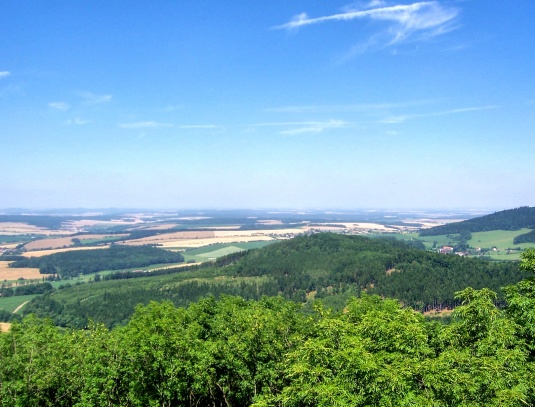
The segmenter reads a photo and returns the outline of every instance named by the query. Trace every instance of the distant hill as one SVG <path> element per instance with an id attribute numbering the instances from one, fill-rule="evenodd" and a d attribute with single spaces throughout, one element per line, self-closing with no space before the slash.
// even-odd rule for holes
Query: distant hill
<path id="1" fill-rule="evenodd" d="M 432 236 L 452 234 L 465 234 L 475 232 L 482 232 L 496 230 L 519 230 L 523 228 L 535 229 L 535 207 L 528 207 L 526 206 L 502 211 L 476 218 L 470 219 L 465 221 L 453 223 L 422 230 L 419 236 Z"/>

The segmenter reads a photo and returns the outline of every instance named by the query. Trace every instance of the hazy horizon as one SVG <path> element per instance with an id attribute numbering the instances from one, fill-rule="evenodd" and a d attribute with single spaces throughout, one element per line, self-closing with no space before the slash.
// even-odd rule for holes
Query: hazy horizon
<path id="1" fill-rule="evenodd" d="M 367 208 L 485 210 L 493 211 L 534 205 L 535 152 L 535 28 L 528 16 L 535 16 L 535 2 L 467 1 L 337 1 L 313 3 L 301 0 L 260 2 L 170 1 L 127 3 L 98 0 L 90 2 L 24 0 L 2 4 L 0 47 L 0 143 L 2 147 L 0 208 L 208 208 L 335 209 Z"/>

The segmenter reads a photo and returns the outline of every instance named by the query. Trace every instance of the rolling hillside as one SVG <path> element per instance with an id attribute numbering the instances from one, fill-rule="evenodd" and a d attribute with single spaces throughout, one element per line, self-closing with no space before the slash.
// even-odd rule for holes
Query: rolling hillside
<path id="1" fill-rule="evenodd" d="M 210 294 L 218 297 L 224 294 L 237 295 L 247 299 L 258 299 L 264 296 L 279 296 L 306 304 L 313 298 L 322 299 L 326 305 L 341 309 L 349 296 L 358 296 L 362 293 L 375 294 L 400 300 L 405 304 L 421 311 L 458 305 L 453 294 L 469 286 L 477 289 L 486 287 L 499 292 L 501 287 L 515 283 L 526 277 L 514 262 L 499 263 L 442 255 L 412 248 L 402 242 L 391 239 L 371 239 L 358 236 L 346 236 L 329 233 L 321 233 L 306 237 L 299 237 L 246 252 L 238 252 L 219 259 L 210 265 L 176 270 L 171 274 L 135 278 L 127 273 L 123 279 L 67 286 L 49 295 L 37 297 L 25 308 L 24 312 L 50 317 L 60 326 L 86 327 L 90 319 L 112 326 L 126 323 L 138 304 L 147 304 L 151 301 L 171 300 L 175 305 L 183 306 Z"/>
<path id="2" fill-rule="evenodd" d="M 535 229 L 535 207 L 528 207 L 526 206 L 502 211 L 480 217 L 467 220 L 460 222 L 452 223 L 422 230 L 419 236 L 434 236 L 448 234 L 466 234 L 476 232 L 481 232 L 497 230 L 519 230 L 523 228 Z"/>

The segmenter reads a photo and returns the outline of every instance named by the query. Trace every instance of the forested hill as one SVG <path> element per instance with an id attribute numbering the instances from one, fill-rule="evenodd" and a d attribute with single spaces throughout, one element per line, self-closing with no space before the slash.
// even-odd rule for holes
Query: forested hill
<path id="1" fill-rule="evenodd" d="M 425 229 L 420 232 L 420 236 L 432 236 L 448 234 L 461 234 L 471 232 L 480 232 L 496 230 L 519 230 L 523 228 L 535 229 L 535 207 L 528 207 L 526 206 L 502 211 L 476 218 L 454 223 L 434 227 L 429 229 Z"/>
<path id="2" fill-rule="evenodd" d="M 349 236 L 327 233 L 323 233 L 305 237 L 299 237 L 249 253 L 233 266 L 237 276 L 267 276 L 274 281 L 278 289 L 285 297 L 300 301 L 304 300 L 305 292 L 317 291 L 315 298 L 323 298 L 327 300 L 334 294 L 340 294 L 348 291 L 358 295 L 361 291 L 401 300 L 406 305 L 423 310 L 436 305 L 447 306 L 455 306 L 454 293 L 468 286 L 479 289 L 485 287 L 499 292 L 502 286 L 513 284 L 525 277 L 516 263 L 495 263 L 477 259 L 443 255 L 413 248 L 400 241 L 389 239 L 372 239 L 360 236 Z"/>
<path id="3" fill-rule="evenodd" d="M 171 300 L 176 306 L 183 306 L 211 294 L 217 297 L 224 294 L 236 295 L 248 299 L 259 299 L 264 296 L 279 296 L 301 303 L 320 298 L 326 306 L 341 310 L 349 297 L 368 293 L 401 300 L 404 305 L 423 311 L 439 307 L 450 307 L 459 305 L 454 293 L 468 287 L 478 289 L 486 287 L 498 292 L 501 297 L 501 287 L 514 284 L 526 277 L 526 273 L 519 270 L 518 265 L 512 262 L 499 263 L 432 253 L 412 248 L 395 239 L 374 239 L 358 236 L 347 236 L 329 233 L 298 237 L 244 253 L 236 253 L 218 260 L 217 264 L 187 269 L 176 269 L 175 274 L 97 282 L 65 288 L 46 296 L 36 297 L 23 311 L 52 318 L 57 325 L 83 327 L 92 319 L 110 326 L 127 323 L 137 304 L 147 304 L 151 301 Z"/>

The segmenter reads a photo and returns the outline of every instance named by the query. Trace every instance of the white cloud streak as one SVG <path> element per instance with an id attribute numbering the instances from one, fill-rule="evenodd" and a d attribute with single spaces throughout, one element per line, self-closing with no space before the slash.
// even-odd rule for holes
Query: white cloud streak
<path id="1" fill-rule="evenodd" d="M 490 106 L 473 107 L 452 109 L 448 110 L 435 112 L 415 114 L 408 114 L 393 116 L 388 117 L 380 121 L 380 123 L 391 124 L 395 124 L 404 122 L 411 119 L 420 118 L 441 116 L 448 115 L 470 112 L 488 110 L 495 109 L 498 107 L 493 105 L 488 105 Z"/>
<path id="2" fill-rule="evenodd" d="M 5 78 L 11 75 L 12 74 L 8 71 L 0 71 L 0 79 Z"/>
<path id="3" fill-rule="evenodd" d="M 78 117 L 76 118 L 67 120 L 64 124 L 67 125 L 84 125 L 89 123 L 89 121 L 87 121 Z"/>
<path id="4" fill-rule="evenodd" d="M 151 128 L 155 128 L 174 127 L 174 125 L 173 124 L 157 122 L 153 121 L 143 121 L 141 122 L 126 123 L 120 124 L 119 123 L 119 127 L 127 129 L 138 129 Z"/>
<path id="5" fill-rule="evenodd" d="M 98 104 L 107 103 L 111 101 L 113 96 L 110 94 L 105 94 L 101 95 L 95 94 L 91 92 L 81 92 L 80 95 L 84 100 L 85 103 L 92 104 Z"/>
<path id="6" fill-rule="evenodd" d="M 168 105 L 170 106 L 166 106 L 164 109 L 165 112 L 172 112 L 185 109 L 183 105 Z"/>
<path id="7" fill-rule="evenodd" d="M 325 131 L 340 128 L 348 125 L 348 123 L 340 120 L 331 120 L 324 122 L 306 122 L 305 126 L 303 127 L 280 131 L 279 134 L 286 135 L 295 135 L 309 133 L 321 133 Z"/>
<path id="8" fill-rule="evenodd" d="M 288 106 L 274 107 L 265 109 L 266 112 L 287 113 L 330 113 L 353 112 L 375 112 L 383 110 L 387 110 L 422 105 L 428 105 L 436 102 L 434 100 L 417 100 L 400 103 L 380 103 L 336 105 L 306 105 Z"/>
<path id="9" fill-rule="evenodd" d="M 64 110 L 62 111 L 68 110 L 70 109 L 70 105 L 64 102 L 51 102 L 48 104 L 49 108 L 50 108 L 58 110 Z"/>
<path id="10" fill-rule="evenodd" d="M 299 14 L 289 22 L 273 28 L 280 29 L 294 30 L 305 26 L 337 21 L 347 21 L 363 19 L 386 22 L 390 24 L 387 30 L 388 38 L 387 45 L 392 45 L 401 42 L 418 33 L 428 37 L 439 35 L 454 29 L 453 23 L 458 15 L 459 10 L 451 7 L 446 7 L 435 1 L 416 2 L 411 4 L 403 4 L 384 7 L 382 2 L 373 1 L 369 6 L 376 8 L 346 10 L 341 13 L 326 16 L 311 18 L 305 13 Z"/>
<path id="11" fill-rule="evenodd" d="M 205 125 L 201 124 L 199 125 L 180 125 L 179 128 L 182 129 L 210 129 L 219 128 L 223 126 L 211 124 L 207 124 Z"/>

